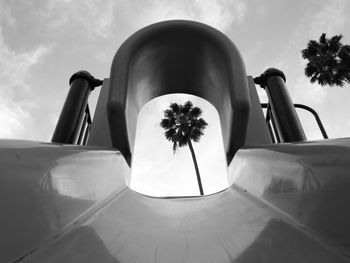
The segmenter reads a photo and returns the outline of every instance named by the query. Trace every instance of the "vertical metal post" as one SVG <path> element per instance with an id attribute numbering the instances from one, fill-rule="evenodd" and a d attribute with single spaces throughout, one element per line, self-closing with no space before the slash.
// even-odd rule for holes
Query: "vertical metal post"
<path id="1" fill-rule="evenodd" d="M 70 89 L 65 102 L 58 121 L 51 141 L 55 143 L 62 143 L 73 144 L 77 141 L 79 134 L 79 128 L 82 124 L 84 116 L 88 98 L 91 91 L 96 87 L 101 85 L 102 81 L 94 78 L 89 72 L 85 71 L 80 71 L 74 74 L 73 74 L 69 81 Z"/>
<path id="2" fill-rule="evenodd" d="M 276 125 L 273 118 L 271 111 L 271 107 L 270 104 L 267 104 L 266 122 L 267 123 L 270 135 L 273 142 L 274 143 L 279 143 L 281 142 L 279 136 L 278 132 L 277 131 Z"/>
<path id="3" fill-rule="evenodd" d="M 283 72 L 277 69 L 269 68 L 259 77 L 255 78 L 254 82 L 259 85 L 266 90 L 269 100 L 271 107 L 272 112 L 272 116 L 275 122 L 280 138 L 282 142 L 289 142 L 302 141 L 306 140 L 306 137 L 292 101 L 289 94 L 285 84 L 286 78 Z"/>

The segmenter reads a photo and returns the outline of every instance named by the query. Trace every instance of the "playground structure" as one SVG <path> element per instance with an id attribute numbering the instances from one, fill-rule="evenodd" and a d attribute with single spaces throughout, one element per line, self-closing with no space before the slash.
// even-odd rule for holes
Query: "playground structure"
<path id="1" fill-rule="evenodd" d="M 286 87 L 286 76 L 279 70 L 271 68 L 258 77 L 247 76 L 243 60 L 234 44 L 222 33 L 206 25 L 189 21 L 166 21 L 149 26 L 137 32 L 125 41 L 114 56 L 109 79 L 97 80 L 87 72 L 81 71 L 73 75 L 69 82 L 71 87 L 50 143 L 4 140 L 0 142 L 1 191 L 0 205 L 2 213 L 0 228 L 1 262 L 350 262 L 350 213 L 347 208 L 350 198 L 350 139 L 332 139 L 308 142 L 295 109 L 299 107 L 310 111 L 315 117 L 325 139 L 327 135 L 317 114 L 307 106 L 293 103 Z M 171 93 L 186 93 L 202 97 L 214 105 L 219 115 L 229 174 L 230 187 L 223 191 L 209 196 L 165 198 L 147 197 L 128 188 L 135 137 L 137 117 L 144 104 L 154 98 Z M 93 120 L 89 114 L 88 97 L 93 89 L 102 85 Z M 256 84 L 265 89 L 270 101 L 266 104 L 260 103 L 256 89 Z"/>

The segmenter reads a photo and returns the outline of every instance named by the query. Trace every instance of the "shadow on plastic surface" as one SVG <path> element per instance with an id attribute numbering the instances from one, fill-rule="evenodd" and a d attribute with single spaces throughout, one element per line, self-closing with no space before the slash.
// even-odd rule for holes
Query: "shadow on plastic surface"
<path id="1" fill-rule="evenodd" d="M 68 263 L 84 262 L 89 263 L 87 262 L 116 263 L 120 263 L 110 252 L 103 241 L 98 235 L 92 227 L 86 226 L 82 226 L 75 229 L 66 235 L 63 239 L 59 239 L 53 246 L 55 253 L 38 253 L 38 255 L 33 257 L 33 260 L 29 260 L 28 262 L 44 262 L 59 263 L 63 262 Z M 49 252 L 53 252 L 50 249 Z"/>
<path id="2" fill-rule="evenodd" d="M 320 243 L 312 239 L 302 232 L 279 220 L 270 220 L 266 226 L 251 245 L 239 256 L 231 262 L 250 263 L 264 262 L 268 263 L 277 262 L 291 263 L 314 262 L 350 262 L 344 258 Z"/>

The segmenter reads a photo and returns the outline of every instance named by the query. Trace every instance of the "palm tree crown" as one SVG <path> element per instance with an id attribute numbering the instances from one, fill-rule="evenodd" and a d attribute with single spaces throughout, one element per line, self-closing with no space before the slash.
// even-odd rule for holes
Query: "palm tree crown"
<path id="1" fill-rule="evenodd" d="M 165 138 L 173 143 L 173 151 L 175 154 L 177 147 L 182 147 L 188 145 L 191 152 L 192 157 L 196 173 L 199 190 L 201 195 L 204 195 L 203 189 L 202 185 L 198 166 L 194 150 L 191 141 L 198 142 L 200 138 L 203 134 L 203 131 L 206 127 L 208 125 L 204 119 L 200 118 L 202 111 L 199 107 L 193 107 L 192 102 L 188 101 L 183 105 L 179 105 L 176 103 L 171 103 L 169 109 L 164 111 L 164 118 L 160 121 L 160 126 L 165 129 Z"/>
<path id="2" fill-rule="evenodd" d="M 302 57 L 308 60 L 305 70 L 305 75 L 310 78 L 310 82 L 313 83 L 317 81 L 321 86 L 327 85 L 334 86 L 332 85 L 343 86 L 346 82 L 350 83 L 350 46 L 341 44 L 342 35 L 336 35 L 330 38 L 327 38 L 325 32 L 320 36 L 319 41 L 310 40 L 306 48 L 302 50 Z"/>
<path id="3" fill-rule="evenodd" d="M 173 151 L 175 152 L 179 146 L 180 147 L 186 146 L 189 142 L 191 140 L 195 142 L 198 142 L 203 134 L 203 130 L 206 128 L 207 124 L 205 120 L 201 118 L 202 110 L 197 107 L 193 107 L 192 101 L 187 101 L 184 105 L 180 105 L 176 103 L 171 103 L 169 109 L 164 111 L 164 118 L 160 121 L 160 126 L 166 130 L 164 134 L 167 140 L 171 141 L 173 144 Z"/>

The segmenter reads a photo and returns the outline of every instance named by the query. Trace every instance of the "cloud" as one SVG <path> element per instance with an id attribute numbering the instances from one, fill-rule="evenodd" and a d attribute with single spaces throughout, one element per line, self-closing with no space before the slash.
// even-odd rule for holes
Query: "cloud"
<path id="1" fill-rule="evenodd" d="M 229 29 L 232 23 L 240 23 L 244 20 L 246 13 L 246 3 L 241 0 L 189 0 L 167 1 L 144 1 L 141 3 L 134 1 L 124 1 L 123 4 L 124 10 L 129 10 L 128 14 L 130 19 L 135 18 L 133 24 L 140 28 L 153 23 L 166 20 L 178 19 L 193 20 L 207 24 L 222 31 L 225 31 Z M 130 10 L 134 10 L 134 14 L 129 14 Z"/>
<path id="2" fill-rule="evenodd" d="M 113 24 L 115 7 L 117 2 L 112 0 L 101 1 L 97 0 L 79 1 L 75 1 L 67 0 L 63 1 L 57 0 L 50 0 L 46 7 L 36 12 L 38 14 L 43 18 L 48 21 L 48 28 L 61 30 L 65 27 L 70 27 L 75 24 L 81 29 L 84 29 L 85 33 L 87 33 L 90 38 L 96 37 L 101 37 L 105 38 L 111 34 L 111 25 Z"/>
<path id="3" fill-rule="evenodd" d="M 8 100 L 0 96 L 0 121 L 1 125 L 0 130 L 0 138 L 16 138 L 20 136 L 25 132 L 25 128 L 23 124 L 27 121 L 30 116 L 22 107 L 14 102 L 15 101 Z"/>
<path id="4" fill-rule="evenodd" d="M 234 0 L 236 1 L 222 0 L 213 1 L 209 0 L 194 0 L 196 8 L 197 6 L 199 20 L 209 24 L 223 31 L 225 31 L 229 28 L 231 24 L 235 22 L 240 23 L 244 20 L 246 13 L 246 3 L 242 1 Z"/>
<path id="5" fill-rule="evenodd" d="M 230 27 L 232 23 L 241 23 L 244 19 L 246 15 L 246 3 L 242 0 L 189 0 L 168 1 L 160 0 L 130 1 L 122 0 L 118 1 L 110 0 L 102 1 L 98 0 L 74 1 L 49 0 L 32 13 L 33 16 L 38 16 L 45 22 L 45 27 L 62 31 L 66 26 L 71 28 L 75 25 L 79 28 L 84 30 L 90 38 L 97 37 L 105 38 L 120 33 L 117 28 L 124 30 L 126 26 L 132 30 L 160 21 L 174 19 L 185 19 L 199 21 L 210 25 L 220 30 L 225 31 Z M 52 31 L 52 35 L 58 32 Z M 51 32 L 47 31 L 48 35 Z"/>
<path id="6" fill-rule="evenodd" d="M 311 18 L 311 24 L 308 30 L 312 38 L 317 38 L 323 33 L 334 34 L 338 34 L 335 32 L 344 26 L 348 18 L 348 14 L 346 11 L 347 0 L 333 0 L 331 1 L 327 1 L 327 4 L 321 6 L 324 7 L 320 11 L 315 13 Z"/>
<path id="7" fill-rule="evenodd" d="M 1 2 L 0 0 L 0 21 L 1 25 L 3 23 L 9 24 L 11 27 L 15 27 L 16 23 L 16 21 L 9 6 L 4 2 Z"/>
<path id="8" fill-rule="evenodd" d="M 1 29 L 0 27 L 0 83 L 1 87 L 0 92 L 0 120 L 1 124 L 0 133 L 0 137 L 13 138 L 22 137 L 27 133 L 25 124 L 32 121 L 29 112 L 36 104 L 34 96 L 31 93 L 31 87 L 26 83 L 29 72 L 34 65 L 49 51 L 49 47 L 41 46 L 29 52 L 16 53 L 9 48 L 4 42 Z"/>

